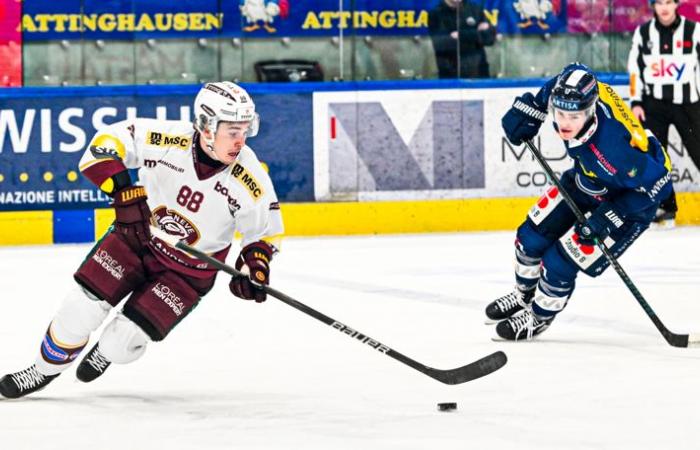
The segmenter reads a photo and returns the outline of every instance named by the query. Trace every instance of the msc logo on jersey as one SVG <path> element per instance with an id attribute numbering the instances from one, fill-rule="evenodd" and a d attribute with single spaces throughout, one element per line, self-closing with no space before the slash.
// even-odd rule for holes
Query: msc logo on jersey
<path id="1" fill-rule="evenodd" d="M 233 168 L 231 172 L 234 178 L 235 178 L 250 191 L 251 196 L 257 201 L 264 195 L 264 191 L 261 185 L 241 164 L 237 163 Z"/>
<path id="2" fill-rule="evenodd" d="M 146 135 L 146 144 L 161 147 L 178 147 L 184 150 L 190 148 L 190 138 L 187 136 L 183 136 L 171 135 L 159 132 L 149 131 Z"/>

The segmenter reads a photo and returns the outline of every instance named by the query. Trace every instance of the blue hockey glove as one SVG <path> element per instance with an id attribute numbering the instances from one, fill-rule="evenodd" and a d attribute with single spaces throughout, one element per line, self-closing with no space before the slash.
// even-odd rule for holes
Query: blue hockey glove
<path id="1" fill-rule="evenodd" d="M 532 139 L 538 134 L 540 127 L 546 118 L 547 114 L 546 108 L 539 106 L 533 94 L 526 93 L 521 96 L 516 98 L 512 106 L 502 119 L 502 126 L 506 136 L 511 143 L 515 145 L 521 145 L 523 141 Z"/>
<path id="2" fill-rule="evenodd" d="M 614 229 L 620 228 L 624 223 L 621 213 L 609 202 L 603 202 L 591 215 L 583 224 L 577 223 L 575 227 L 575 231 L 579 238 L 579 244 L 593 246 L 596 244 L 596 239 L 600 242 L 606 238 L 611 232 Z"/>

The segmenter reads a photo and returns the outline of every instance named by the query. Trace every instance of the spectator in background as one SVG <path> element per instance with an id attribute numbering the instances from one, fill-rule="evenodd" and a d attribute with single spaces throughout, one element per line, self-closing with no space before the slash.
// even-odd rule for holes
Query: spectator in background
<path id="1" fill-rule="evenodd" d="M 489 78 L 489 67 L 484 47 L 494 45 L 496 30 L 486 19 L 483 9 L 483 5 L 461 0 L 441 0 L 438 6 L 429 12 L 429 28 L 440 78 Z"/>
<path id="2" fill-rule="evenodd" d="M 697 23 L 677 14 L 678 3 L 673 0 L 650 0 L 654 13 L 654 18 L 636 28 L 628 61 L 628 70 L 630 74 L 630 95 L 633 114 L 642 121 L 644 127 L 650 129 L 665 148 L 668 144 L 668 134 L 670 125 L 674 125 L 681 137 L 682 141 L 695 165 L 700 169 L 700 88 L 698 84 L 700 73 L 698 45 L 700 45 L 700 28 Z M 674 193 L 661 204 L 654 221 L 658 223 L 666 222 L 670 225 L 674 223 L 677 210 L 676 197 Z"/>

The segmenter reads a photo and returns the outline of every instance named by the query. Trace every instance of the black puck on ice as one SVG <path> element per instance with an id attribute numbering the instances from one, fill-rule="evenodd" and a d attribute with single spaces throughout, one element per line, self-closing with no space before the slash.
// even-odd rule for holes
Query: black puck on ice
<path id="1" fill-rule="evenodd" d="M 452 411 L 457 409 L 457 403 L 455 402 L 447 402 L 445 403 L 439 403 L 437 404 L 439 412 L 440 411 Z"/>

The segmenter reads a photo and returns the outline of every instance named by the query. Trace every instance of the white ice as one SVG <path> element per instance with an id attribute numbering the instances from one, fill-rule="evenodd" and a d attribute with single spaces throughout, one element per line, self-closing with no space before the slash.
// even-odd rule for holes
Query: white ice
<path id="1" fill-rule="evenodd" d="M 151 345 L 143 358 L 130 365 L 111 367 L 103 377 L 88 385 L 76 381 L 73 367 L 40 392 L 20 400 L 0 402 L 0 449 L 124 450 L 129 449 L 503 449 L 700 449 L 698 406 L 700 398 L 700 350 L 671 348 L 612 269 L 596 280 L 581 276 L 574 299 L 546 333 L 533 343 L 492 342 L 493 328 L 483 324 L 483 309 L 488 301 L 507 292 L 512 286 L 513 232 L 368 237 L 288 238 L 273 266 L 272 283 L 279 290 L 423 363 L 438 368 L 455 368 L 497 350 L 505 351 L 510 361 L 503 369 L 484 378 L 456 386 L 446 386 L 351 339 L 273 298 L 261 305 L 232 298 L 224 276 L 196 310 L 163 342 Z M 86 245 L 0 248 L 0 375 L 29 366 L 52 315 L 72 282 L 72 274 L 90 247 Z M 665 231 L 650 230 L 621 259 L 621 263 L 667 327 L 678 333 L 700 332 L 700 228 L 683 227 Z M 437 402 L 458 402 L 456 413 L 437 412 Z"/>

